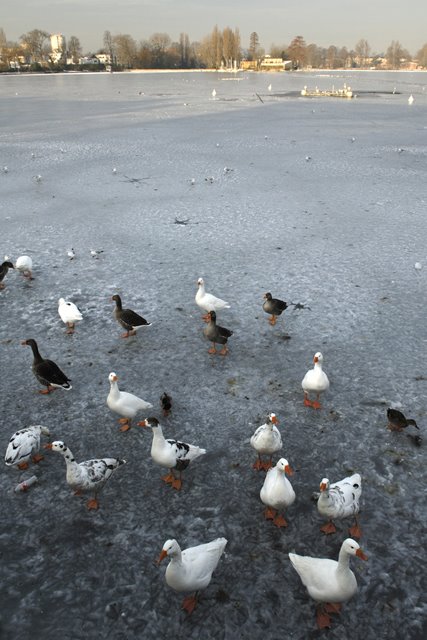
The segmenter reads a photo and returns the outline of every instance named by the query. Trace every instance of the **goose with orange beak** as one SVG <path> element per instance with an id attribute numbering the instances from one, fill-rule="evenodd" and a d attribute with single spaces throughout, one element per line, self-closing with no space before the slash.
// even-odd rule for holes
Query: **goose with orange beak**
<path id="1" fill-rule="evenodd" d="M 147 410 L 153 408 L 152 404 L 140 398 L 133 394 L 119 390 L 118 385 L 118 377 L 116 373 L 112 372 L 109 375 L 110 391 L 107 397 L 107 405 L 112 411 L 121 416 L 119 423 L 121 424 L 120 431 L 128 431 L 131 427 L 131 420 L 136 416 L 138 412 Z"/>
<path id="2" fill-rule="evenodd" d="M 224 551 L 227 542 L 226 538 L 219 538 L 208 543 L 188 548 L 182 551 L 177 541 L 172 539 L 166 541 L 158 559 L 159 564 L 167 557 L 171 558 L 165 574 L 166 583 L 177 592 L 195 592 L 193 596 L 186 597 L 181 606 L 188 614 L 192 613 L 197 603 L 198 593 L 207 587 L 211 581 L 212 575 L 215 570 Z"/>
<path id="3" fill-rule="evenodd" d="M 330 384 L 327 376 L 322 367 L 323 361 L 323 356 L 321 352 L 317 352 L 313 359 L 314 365 L 313 369 L 309 370 L 304 377 L 302 381 L 302 386 L 304 393 L 304 405 L 317 409 L 321 409 L 320 398 L 320 394 L 329 389 Z M 309 398 L 310 393 L 316 393 L 316 400 L 312 402 Z"/>
<path id="4" fill-rule="evenodd" d="M 281 513 L 295 501 L 295 493 L 291 484 L 285 475 L 293 475 L 293 471 L 285 458 L 281 458 L 273 468 L 268 471 L 262 488 L 260 492 L 261 501 L 267 506 L 264 515 L 267 520 L 272 520 L 274 525 L 280 528 L 289 526 L 287 522 Z"/>
<path id="5" fill-rule="evenodd" d="M 258 471 L 262 469 L 266 471 L 272 467 L 272 455 L 282 448 L 282 442 L 281 435 L 277 427 L 278 421 L 276 414 L 270 413 L 267 418 L 267 422 L 256 429 L 250 440 L 250 444 L 258 454 L 258 459 L 252 466 Z M 269 462 L 263 462 L 262 460 L 262 455 L 269 456 Z"/>
<path id="6" fill-rule="evenodd" d="M 332 625 L 329 613 L 340 613 L 341 603 L 348 601 L 356 594 L 358 588 L 356 578 L 349 565 L 351 556 L 356 556 L 363 560 L 367 560 L 367 556 L 363 552 L 358 543 L 350 537 L 342 542 L 338 560 L 316 558 L 289 553 L 289 557 L 294 568 L 299 575 L 309 594 L 317 603 L 317 623 L 319 628 L 328 628 Z"/>
<path id="7" fill-rule="evenodd" d="M 335 483 L 331 484 L 327 478 L 323 478 L 320 484 L 320 493 L 317 505 L 318 510 L 321 515 L 329 519 L 328 523 L 321 527 L 321 531 L 326 534 L 331 534 L 336 532 L 336 528 L 333 522 L 334 519 L 342 519 L 347 517 L 354 516 L 356 521 L 354 525 L 349 530 L 350 536 L 354 538 L 361 538 L 361 531 L 358 523 L 357 516 L 359 509 L 359 504 L 362 490 L 361 485 L 361 477 L 358 473 L 353 475 Z"/>

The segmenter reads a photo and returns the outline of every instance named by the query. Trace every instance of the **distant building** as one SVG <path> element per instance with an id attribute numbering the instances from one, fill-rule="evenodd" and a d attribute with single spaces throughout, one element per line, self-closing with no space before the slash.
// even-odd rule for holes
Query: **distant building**
<path id="1" fill-rule="evenodd" d="M 65 62 L 66 58 L 66 42 L 65 37 L 61 34 L 54 34 L 50 36 L 51 48 L 51 52 L 50 57 L 53 63 L 57 64 L 61 62 Z"/>
<path id="2" fill-rule="evenodd" d="M 110 54 L 102 53 L 98 53 L 100 54 L 96 54 L 95 56 L 99 62 L 100 63 L 106 65 L 110 65 L 111 63 L 111 58 Z"/>

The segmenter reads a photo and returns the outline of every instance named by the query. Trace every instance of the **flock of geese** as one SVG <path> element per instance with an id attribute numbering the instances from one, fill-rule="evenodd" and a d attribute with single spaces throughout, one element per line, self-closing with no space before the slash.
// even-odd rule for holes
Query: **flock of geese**
<path id="1" fill-rule="evenodd" d="M 290 560 L 310 595 L 317 603 L 317 623 L 320 628 L 331 627 L 331 614 L 339 614 L 340 606 L 357 592 L 357 582 L 349 563 L 351 556 L 367 559 L 355 538 L 360 538 L 361 530 L 357 519 L 361 494 L 361 476 L 357 473 L 332 484 L 327 477 L 320 481 L 317 509 L 327 522 L 320 529 L 326 535 L 336 532 L 333 520 L 354 517 L 356 522 L 349 530 L 350 537 L 342 543 L 338 560 L 316 558 L 289 553 Z M 270 413 L 265 424 L 258 427 L 249 441 L 257 456 L 253 469 L 267 472 L 260 493 L 260 498 L 265 507 L 264 516 L 279 528 L 286 527 L 285 510 L 295 501 L 295 492 L 287 476 L 292 476 L 292 470 L 287 458 L 280 458 L 273 467 L 272 459 L 282 448 L 277 415 Z M 165 574 L 166 583 L 174 590 L 194 594 L 185 598 L 182 606 L 189 614 L 194 610 L 199 592 L 207 587 L 227 544 L 226 538 L 220 538 L 182 551 L 176 540 L 167 540 L 160 554 L 159 562 L 168 557 L 170 561 Z M 112 474 L 127 461 L 117 458 L 103 458 L 77 462 L 68 446 L 58 439 L 43 446 L 62 455 L 66 465 L 66 482 L 77 493 L 88 491 L 94 493 L 87 503 L 87 509 L 99 509 L 98 494 Z M 198 446 L 165 437 L 158 419 L 151 417 L 138 422 L 138 426 L 150 428 L 152 432 L 151 456 L 155 463 L 168 470 L 162 480 L 178 491 L 182 488 L 182 474 L 192 461 L 204 455 L 206 451 Z M 226 301 L 206 292 L 204 280 L 199 278 L 195 302 L 204 313 L 203 318 L 207 324 L 203 334 L 212 343 L 209 354 L 228 355 L 227 343 L 233 332 L 216 324 L 216 313 L 231 307 Z M 43 457 L 40 452 L 42 436 L 50 436 L 49 429 L 41 425 L 34 425 L 20 430 L 12 435 L 5 456 L 6 465 L 26 469 L 31 461 L 37 464 Z M 128 431 L 138 413 L 153 409 L 152 404 L 133 394 L 119 390 L 117 374 L 112 371 L 109 375 L 110 391 L 107 398 L 108 408 L 119 416 L 120 431 Z M 71 390 L 70 380 L 56 363 L 41 356 L 35 339 L 27 339 L 21 343 L 30 347 L 33 355 L 32 371 L 43 388 L 40 393 L 49 394 L 56 389 Z M 323 355 L 318 351 L 314 357 L 313 368 L 306 373 L 301 383 L 304 395 L 304 405 L 316 410 L 321 408 L 320 395 L 329 389 L 329 380 L 323 369 Z M 115 302 L 114 316 L 125 332 L 121 337 L 127 339 L 151 324 L 133 310 L 123 307 L 120 295 L 114 295 L 111 300 Z M 66 326 L 66 333 L 71 334 L 83 317 L 75 304 L 60 297 L 58 304 L 59 316 Z M 22 256 L 13 264 L 8 258 L 0 265 L 0 288 L 4 288 L 3 281 L 9 269 L 16 269 L 26 278 L 32 279 L 32 259 L 28 256 Z M 266 292 L 262 309 L 270 316 L 269 321 L 273 326 L 288 304 Z M 409 425 L 418 425 L 395 409 L 389 409 L 387 413 L 390 430 L 401 431 Z M 168 415 L 172 407 L 172 400 L 165 392 L 161 398 L 163 414 Z"/>

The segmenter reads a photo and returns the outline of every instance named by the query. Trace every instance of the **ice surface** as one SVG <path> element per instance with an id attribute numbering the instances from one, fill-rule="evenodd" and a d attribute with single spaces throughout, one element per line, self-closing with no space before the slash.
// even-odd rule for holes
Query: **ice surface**
<path id="1" fill-rule="evenodd" d="M 426 262 L 427 73 L 319 73 L 274 75 L 193 73 L 0 77 L 3 118 L 0 125 L 0 184 L 1 252 L 13 258 L 26 253 L 34 259 L 33 282 L 9 271 L 0 294 L 1 404 L 4 451 L 11 434 L 29 424 L 47 424 L 54 439 L 64 439 L 78 460 L 116 455 L 129 461 L 111 479 L 100 496 L 101 510 L 91 514 L 66 485 L 64 460 L 53 452 L 26 473 L 3 467 L 0 472 L 2 573 L 0 624 L 5 638 L 80 640 L 186 637 L 207 640 L 317 638 L 313 605 L 288 561 L 288 552 L 335 558 L 351 522 L 339 522 L 335 536 L 323 537 L 313 495 L 325 475 L 333 482 L 355 471 L 362 475 L 361 545 L 370 560 L 351 562 L 361 588 L 327 634 L 330 639 L 422 638 L 425 621 L 425 455 L 405 434 L 387 431 L 386 407 L 398 406 L 424 430 L 426 410 L 426 270 L 413 267 Z M 180 494 L 161 483 L 162 470 L 150 460 L 151 432 L 135 427 L 123 434 L 106 404 L 109 371 L 117 371 L 121 387 L 153 403 L 166 435 L 204 446 L 209 452 L 186 471 Z M 256 458 L 248 440 L 270 411 L 277 413 L 284 442 L 282 453 L 296 471 L 291 481 L 298 497 L 286 515 L 290 527 L 279 530 L 263 519 L 259 492 L 264 478 L 250 467 Z M 168 588 L 155 562 L 166 538 L 176 538 L 183 548 L 221 536 L 230 541 L 210 584 L 191 618 L 179 610 L 182 597 Z M 218 315 L 220 324 L 233 330 L 228 357 L 210 356 L 194 294 L 201 275 L 212 293 L 230 302 L 232 308 Z M 72 392 L 38 396 L 30 349 L 19 344 L 25 338 L 36 338 L 42 354 L 56 362 L 72 380 Z M 301 380 L 320 349 L 331 385 L 319 412 L 303 407 Z M 113 319 L 113 293 L 154 325 L 129 340 L 120 340 L 121 328 Z M 56 309 L 60 296 L 76 302 L 84 317 L 73 336 L 66 335 Z M 358 96 L 352 100 L 301 98 L 301 87 L 339 88 L 346 81 Z M 288 307 L 273 329 L 262 309 L 264 292 L 306 307 Z M 35 472 L 40 481 L 25 494 L 14 494 L 16 483 Z M 159 397 L 165 390 L 174 398 L 171 417 L 161 418 Z M 95 260 L 89 252 L 94 248 L 104 250 Z"/>

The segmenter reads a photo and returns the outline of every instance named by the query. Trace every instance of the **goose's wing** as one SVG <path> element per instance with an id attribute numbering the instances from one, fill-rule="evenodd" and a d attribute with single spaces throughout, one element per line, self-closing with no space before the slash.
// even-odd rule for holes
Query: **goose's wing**
<path id="1" fill-rule="evenodd" d="M 69 382 L 70 380 L 61 370 L 55 362 L 46 359 L 36 365 L 36 370 L 38 375 L 42 378 L 53 384 L 62 385 Z"/>
<path id="2" fill-rule="evenodd" d="M 18 431 L 10 438 L 5 457 L 5 462 L 7 466 L 17 464 L 21 461 L 28 459 L 32 452 L 38 449 L 40 444 L 40 435 L 30 428 L 26 428 Z"/>

